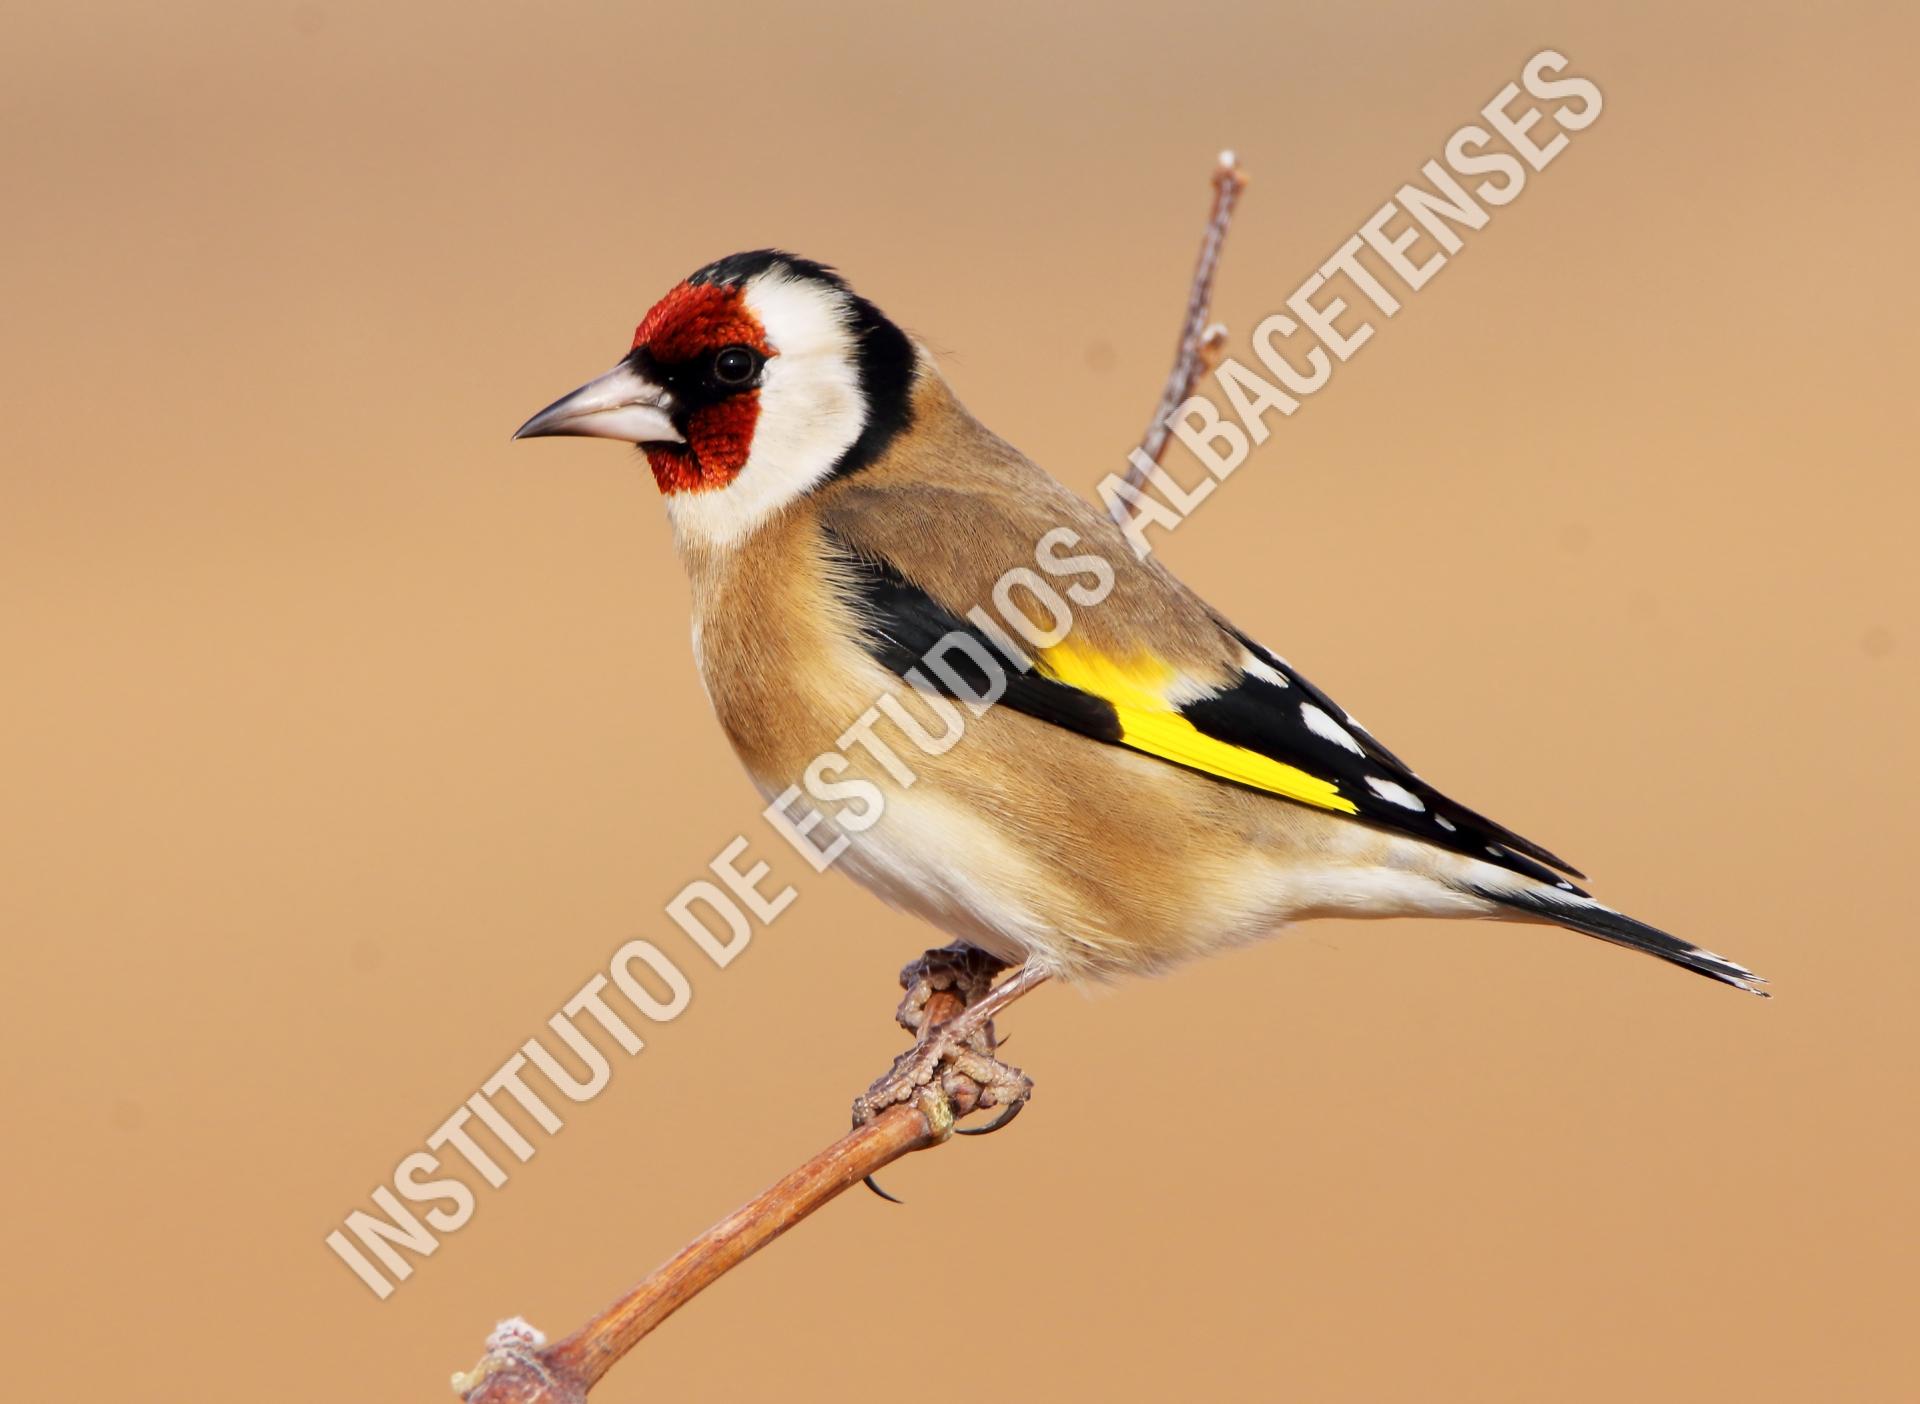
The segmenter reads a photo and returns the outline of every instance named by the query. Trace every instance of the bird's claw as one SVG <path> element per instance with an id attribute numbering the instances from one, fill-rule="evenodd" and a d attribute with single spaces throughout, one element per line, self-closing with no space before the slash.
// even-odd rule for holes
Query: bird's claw
<path id="1" fill-rule="evenodd" d="M 1024 1096 L 1019 1100 L 1009 1102 L 1001 1113 L 986 1125 L 975 1127 L 955 1127 L 952 1134 L 970 1136 L 983 1136 L 991 1134 L 1003 1128 L 1015 1119 L 1027 1104 L 1027 1100 Z"/>
<path id="2" fill-rule="evenodd" d="M 916 1042 L 853 1104 L 854 1125 L 861 1125 L 891 1106 L 918 1100 L 944 1140 L 953 1120 L 976 1110 L 1022 1105 L 1031 1091 L 1031 1079 L 996 1057 L 997 1037 L 991 1017 L 980 1007 L 1007 963 L 963 942 L 925 952 L 901 971 L 900 982 L 906 993 L 896 1012 L 897 1021 L 916 1036 Z M 927 1010 L 933 995 L 947 991 L 963 1005 L 960 1013 L 928 1029 Z"/>
<path id="3" fill-rule="evenodd" d="M 952 1133 L 954 1120 L 976 1111 L 998 1107 L 1010 1109 L 991 1125 L 965 1134 L 975 1134 L 1003 1126 L 1032 1093 L 1032 1081 L 1024 1073 L 994 1057 L 990 1020 L 968 1030 L 964 1015 L 934 1028 L 897 1059 L 890 1070 L 853 1101 L 853 1122 L 858 1127 L 893 1106 L 917 1102 L 933 1122 L 938 1140 Z"/>
<path id="4" fill-rule="evenodd" d="M 993 1015 L 1046 976 L 1028 966 L 996 989 L 995 978 L 1007 964 L 962 942 L 928 952 L 902 970 L 900 979 L 906 994 L 897 1011 L 898 1022 L 915 1034 L 916 1044 L 897 1058 L 890 1070 L 853 1101 L 853 1125 L 862 1126 L 893 1106 L 915 1103 L 927 1118 L 933 1142 L 939 1143 L 954 1134 L 985 1135 L 1004 1127 L 1017 1115 L 1031 1095 L 1033 1082 L 1019 1069 L 999 1060 Z M 934 996 L 941 992 L 962 1006 L 959 1012 L 929 1027 L 927 1014 Z M 958 1130 L 954 1121 L 971 1113 L 996 1107 L 1004 1109 L 990 1124 Z M 867 1175 L 867 1187 L 892 1202 L 899 1202 Z"/>

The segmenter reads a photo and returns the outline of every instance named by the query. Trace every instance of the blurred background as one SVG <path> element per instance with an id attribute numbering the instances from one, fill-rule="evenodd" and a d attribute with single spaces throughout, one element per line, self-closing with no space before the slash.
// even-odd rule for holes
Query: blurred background
<path id="1" fill-rule="evenodd" d="M 706 259 L 771 242 L 828 261 L 934 347 L 974 411 L 1082 491 L 1136 442 L 1171 354 L 1216 150 L 1234 146 L 1251 176 L 1215 303 L 1236 345 L 1543 46 L 1603 87 L 1606 111 L 1223 488 L 1163 549 L 1172 568 L 1348 705 L 1438 784 L 1580 861 L 1604 897 L 1749 963 L 1776 982 L 1768 1004 L 1570 934 L 1441 923 L 1321 924 L 1151 984 L 1038 994 L 1005 1025 L 1040 1092 L 1015 1131 L 913 1159 L 885 1177 L 906 1208 L 849 1195 L 684 1311 L 614 1373 L 596 1399 L 889 1398 L 904 1356 L 932 1382 L 1010 1399 L 1885 1400 L 1916 1383 L 1915 816 L 1914 359 L 1912 17 L 1887 6 L 1253 5 L 905 8 L 176 2 L 9 8 L 0 73 L 0 364 L 8 442 L 0 472 L 0 907 L 10 1056 L 0 1282 L 15 1395 L 105 1398 L 192 1390 L 197 1399 L 438 1399 L 496 1318 L 518 1311 L 558 1334 L 843 1127 L 847 1101 L 896 1051 L 894 971 L 934 934 L 780 852 L 707 710 L 688 654 L 685 586 L 645 467 L 612 444 L 508 444 L 523 417 L 616 359 L 648 304 Z M 376 1302 L 322 1239 L 627 939 L 644 934 L 684 959 L 695 1001 L 385 1302 Z M 742 831 L 802 895 L 725 973 L 702 967 L 661 906 Z"/>

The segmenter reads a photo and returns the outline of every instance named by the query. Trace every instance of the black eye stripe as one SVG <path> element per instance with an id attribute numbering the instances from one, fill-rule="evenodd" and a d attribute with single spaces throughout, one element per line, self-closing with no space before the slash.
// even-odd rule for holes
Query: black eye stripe
<path id="1" fill-rule="evenodd" d="M 729 345 L 682 360 L 667 362 L 656 357 L 645 347 L 635 348 L 627 358 L 627 363 L 636 374 L 666 389 L 673 398 L 673 419 L 684 434 L 688 417 L 695 411 L 758 387 L 766 358 L 750 347 Z M 720 373 L 719 360 L 731 351 L 742 351 L 750 359 L 743 378 L 737 381 L 728 380 Z M 730 370 L 742 369 L 731 365 Z"/>

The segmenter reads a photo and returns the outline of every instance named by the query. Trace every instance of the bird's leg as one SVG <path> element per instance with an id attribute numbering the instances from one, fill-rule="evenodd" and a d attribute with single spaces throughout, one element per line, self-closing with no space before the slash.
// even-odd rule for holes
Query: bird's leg
<path id="1" fill-rule="evenodd" d="M 993 1021 L 997 1014 L 1048 977 L 1029 962 L 995 986 L 993 978 L 1006 964 L 961 943 L 928 953 L 902 970 L 901 982 L 907 993 L 896 1015 L 903 1026 L 916 1034 L 916 1043 L 853 1104 L 853 1122 L 860 1126 L 892 1105 L 920 1101 L 934 1125 L 950 1129 L 954 1119 L 979 1109 L 1006 1108 L 996 1126 L 1011 1118 L 1031 1093 L 1031 1079 L 994 1056 L 997 1044 Z M 951 991 L 964 1006 L 958 1014 L 928 1028 L 925 1010 L 936 991 Z"/>
<path id="2" fill-rule="evenodd" d="M 995 979 L 1008 967 L 1006 962 L 964 942 L 956 942 L 944 947 L 928 950 L 901 970 L 898 981 L 906 992 L 895 1014 L 898 1023 L 917 1038 L 925 1032 L 927 1003 L 937 991 L 951 991 L 964 1007 L 973 1005 L 990 990 Z"/>

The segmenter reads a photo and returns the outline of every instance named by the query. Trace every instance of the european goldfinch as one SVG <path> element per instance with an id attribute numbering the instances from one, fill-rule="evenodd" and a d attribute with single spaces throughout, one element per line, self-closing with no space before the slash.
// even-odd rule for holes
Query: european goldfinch
<path id="1" fill-rule="evenodd" d="M 774 250 L 731 255 L 695 272 L 648 311 L 618 367 L 534 415 L 515 436 L 591 435 L 639 444 L 659 485 L 692 589 L 694 655 L 721 727 L 764 796 L 804 796 L 812 842 L 876 894 L 1034 980 L 1154 972 L 1315 917 L 1474 916 L 1559 924 L 1759 994 L 1746 968 L 1597 903 L 1570 881 L 1582 875 L 1545 849 L 1439 793 L 1314 685 L 1130 545 L 1116 525 L 978 422 L 957 400 L 929 354 L 828 267 Z"/>

